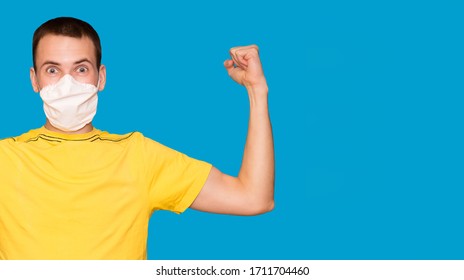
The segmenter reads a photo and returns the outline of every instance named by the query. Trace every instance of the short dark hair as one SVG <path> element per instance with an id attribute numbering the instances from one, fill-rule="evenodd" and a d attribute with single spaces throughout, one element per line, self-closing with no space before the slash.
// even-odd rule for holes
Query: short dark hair
<path id="1" fill-rule="evenodd" d="M 95 47 L 96 61 L 98 70 L 100 66 L 102 54 L 101 53 L 101 46 L 100 39 L 97 33 L 92 26 L 88 23 L 79 19 L 74 18 L 70 17 L 59 17 L 49 20 L 36 29 L 33 36 L 32 48 L 33 64 L 35 70 L 36 68 L 36 62 L 35 60 L 37 47 L 41 39 L 45 36 L 49 34 L 66 36 L 76 38 L 81 38 L 85 36 L 89 38 L 93 43 Z"/>

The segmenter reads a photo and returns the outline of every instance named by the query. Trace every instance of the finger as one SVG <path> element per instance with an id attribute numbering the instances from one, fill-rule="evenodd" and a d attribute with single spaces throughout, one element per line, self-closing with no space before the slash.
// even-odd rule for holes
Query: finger
<path id="1" fill-rule="evenodd" d="M 225 67 L 227 71 L 229 76 L 233 77 L 236 74 L 234 74 L 238 69 L 234 67 L 234 63 L 233 60 L 227 60 L 225 61 L 224 62 L 224 67 Z"/>
<path id="2" fill-rule="evenodd" d="M 235 51 L 231 49 L 229 52 L 231 58 L 236 66 L 240 66 L 240 63 L 236 55 Z"/>
<path id="3" fill-rule="evenodd" d="M 233 61 L 236 66 L 242 68 L 242 69 L 246 69 L 247 68 L 247 64 L 243 62 L 243 59 L 238 55 L 236 50 L 231 50 L 230 53 L 230 55 Z"/>
<path id="4" fill-rule="evenodd" d="M 248 69 L 252 68 L 258 70 L 260 67 L 261 69 L 261 63 L 258 50 L 257 47 L 251 47 L 246 50 L 247 51 L 242 51 L 243 53 L 243 60 L 247 61 L 246 62 L 247 68 Z"/>
<path id="5" fill-rule="evenodd" d="M 259 59 L 259 50 L 257 46 L 255 45 L 251 45 L 253 46 L 247 47 L 247 48 L 243 50 L 244 54 L 244 57 L 246 61 L 250 61 L 248 60 L 255 58 Z"/>
<path id="6" fill-rule="evenodd" d="M 249 46 L 237 47 L 231 48 L 231 53 L 240 64 L 241 66 L 245 68 L 249 65 L 249 61 L 256 58 L 259 60 L 259 49 L 257 45 L 251 45 Z"/>
<path id="7" fill-rule="evenodd" d="M 247 57 L 248 59 L 248 54 L 247 50 L 241 49 L 243 50 L 237 50 L 235 53 L 237 59 L 242 66 L 248 66 Z"/>
<path id="8" fill-rule="evenodd" d="M 229 52 L 232 59 L 236 65 L 238 67 L 245 70 L 249 67 L 249 61 L 254 59 L 256 56 L 256 58 L 259 63 L 259 50 L 258 46 L 253 44 L 254 45 L 242 46 L 234 47 L 230 48 Z"/>
<path id="9" fill-rule="evenodd" d="M 232 59 L 233 59 L 236 64 L 241 66 L 243 63 L 242 59 L 241 59 L 239 54 L 237 53 L 239 52 L 241 48 L 239 47 L 235 47 L 237 48 L 231 48 L 229 52 Z"/>
<path id="10" fill-rule="evenodd" d="M 240 51 L 247 51 L 247 52 L 251 50 L 256 51 L 258 54 L 259 52 L 259 48 L 258 46 L 253 44 L 254 45 L 243 46 L 237 47 L 233 47 L 229 50 L 231 51 L 235 53 L 235 52 Z"/>

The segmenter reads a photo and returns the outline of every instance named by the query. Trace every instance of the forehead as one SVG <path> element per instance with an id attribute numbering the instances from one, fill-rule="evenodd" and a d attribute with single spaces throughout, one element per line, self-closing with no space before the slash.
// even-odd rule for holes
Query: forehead
<path id="1" fill-rule="evenodd" d="M 66 36 L 49 34 L 40 39 L 36 51 L 36 61 L 38 68 L 44 63 L 48 61 L 53 61 L 63 65 L 70 64 L 83 59 L 87 59 L 95 65 L 96 61 L 95 47 L 91 39 L 85 36 L 81 38 L 75 38 Z"/>

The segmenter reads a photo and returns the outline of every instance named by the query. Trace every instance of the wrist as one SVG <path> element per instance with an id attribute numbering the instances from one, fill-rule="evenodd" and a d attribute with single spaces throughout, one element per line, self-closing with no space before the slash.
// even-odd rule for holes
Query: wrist
<path id="1" fill-rule="evenodd" d="M 262 83 L 264 84 L 252 85 L 245 85 L 245 87 L 247 90 L 249 94 L 254 94 L 267 95 L 268 91 L 268 88 L 267 83 Z"/>
<path id="2" fill-rule="evenodd" d="M 268 104 L 268 90 L 267 86 L 265 87 L 259 88 L 253 87 L 255 88 L 248 88 L 247 87 L 250 104 L 251 109 L 252 108 L 256 107 L 267 108 Z"/>

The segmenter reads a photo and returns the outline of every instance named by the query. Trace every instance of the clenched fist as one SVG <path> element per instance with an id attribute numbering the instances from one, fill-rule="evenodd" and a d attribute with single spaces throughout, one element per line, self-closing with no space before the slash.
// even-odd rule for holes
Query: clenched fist
<path id="1" fill-rule="evenodd" d="M 258 46 L 254 45 L 248 46 L 243 46 L 231 48 L 230 51 L 231 59 L 225 60 L 224 65 L 227 70 L 229 75 L 233 80 L 242 85 L 246 87 L 248 90 L 257 91 L 257 90 L 262 91 L 262 90 L 267 91 L 267 85 L 265 77 L 263 71 L 259 55 Z"/>

